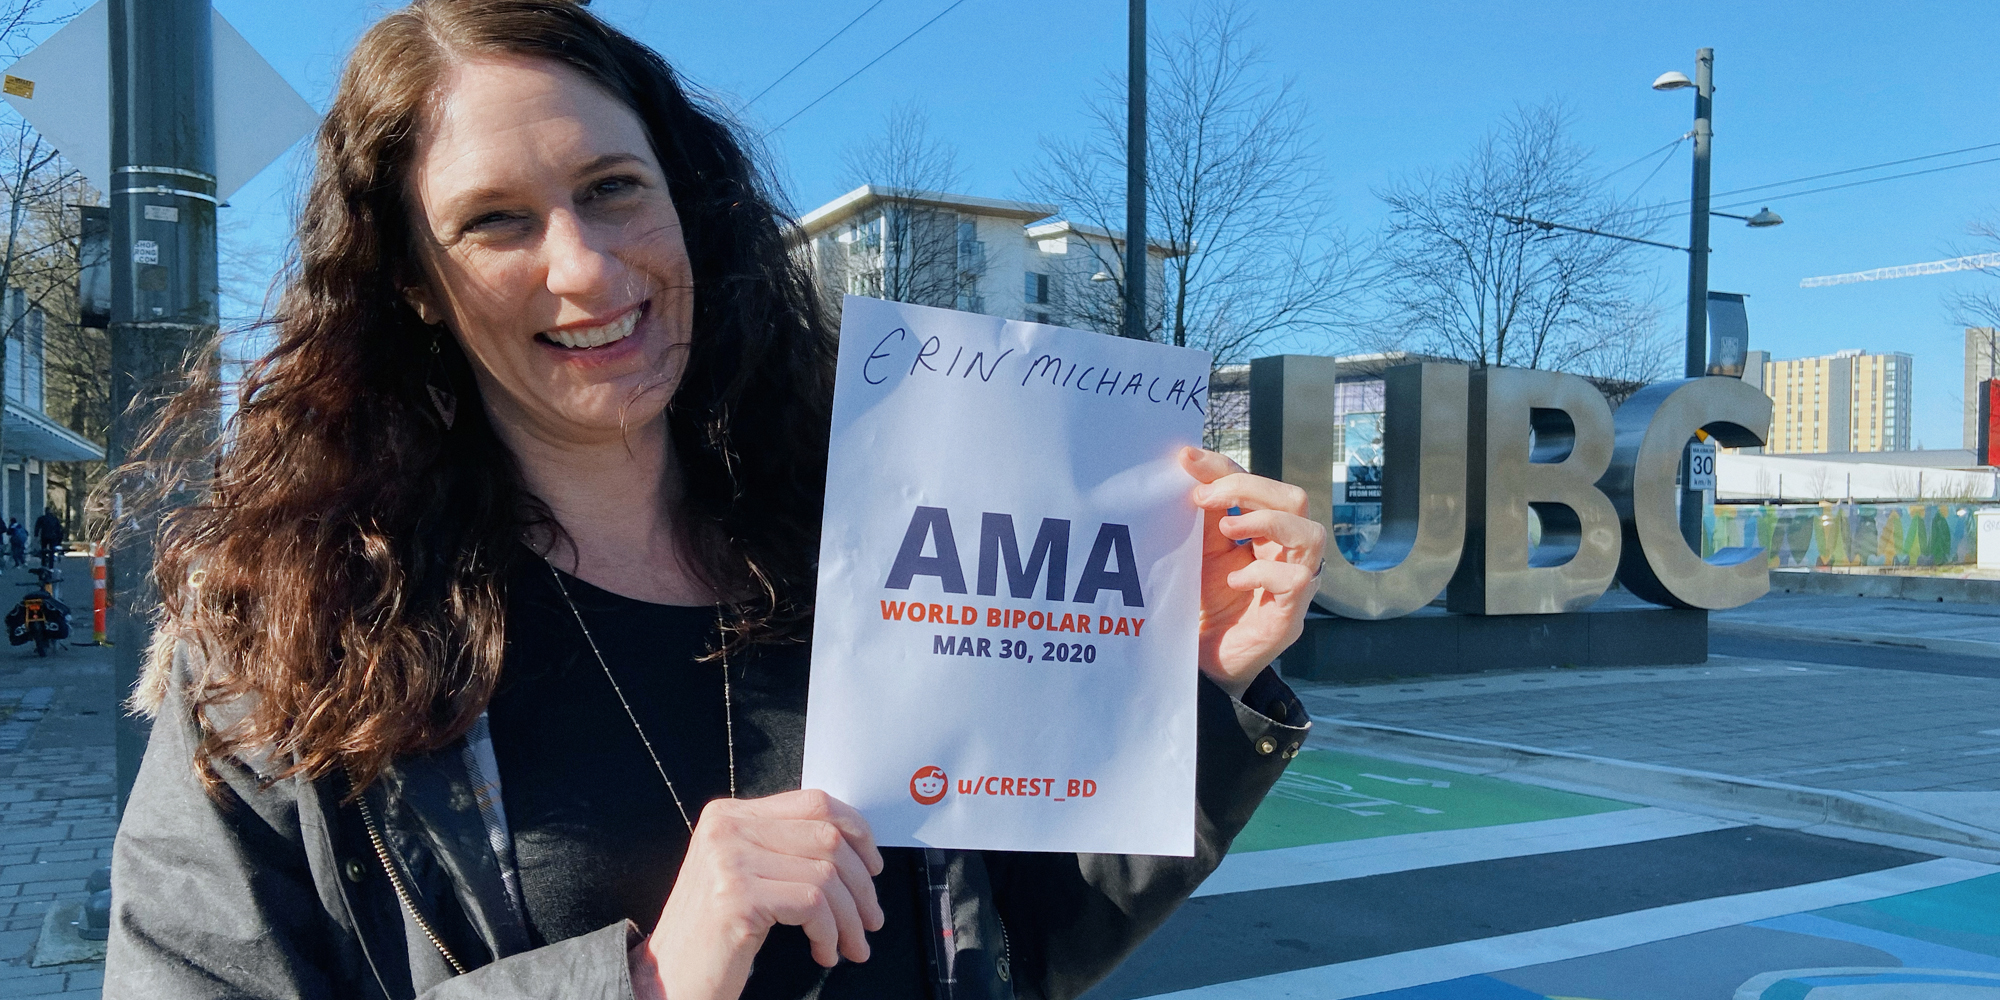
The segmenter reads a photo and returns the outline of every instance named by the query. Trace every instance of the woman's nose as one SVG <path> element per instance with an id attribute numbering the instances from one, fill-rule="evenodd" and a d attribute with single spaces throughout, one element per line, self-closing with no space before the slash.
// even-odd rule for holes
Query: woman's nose
<path id="1" fill-rule="evenodd" d="M 558 296 L 586 296 L 603 292 L 622 272 L 623 266 L 604 244 L 608 234 L 594 231 L 572 212 L 556 212 L 549 218 L 543 240 L 547 290 Z"/>

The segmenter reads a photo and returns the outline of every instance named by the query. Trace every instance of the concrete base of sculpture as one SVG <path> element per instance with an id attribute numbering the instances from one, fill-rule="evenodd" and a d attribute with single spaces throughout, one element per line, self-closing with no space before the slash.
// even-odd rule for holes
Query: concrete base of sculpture
<path id="1" fill-rule="evenodd" d="M 1597 667 L 1704 663 L 1708 655 L 1708 616 L 1706 611 L 1662 608 L 1615 589 L 1584 612 L 1568 614 L 1489 616 L 1453 614 L 1434 604 L 1402 618 L 1363 622 L 1310 612 L 1302 636 L 1282 657 L 1281 671 L 1288 678 L 1312 681 L 1348 681 L 1558 666 Z"/>

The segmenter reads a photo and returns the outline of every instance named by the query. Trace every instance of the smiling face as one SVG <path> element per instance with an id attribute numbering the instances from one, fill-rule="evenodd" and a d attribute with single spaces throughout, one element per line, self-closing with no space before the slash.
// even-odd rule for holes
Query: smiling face
<path id="1" fill-rule="evenodd" d="M 505 440 L 526 433 L 554 445 L 585 444 L 621 437 L 660 418 L 684 371 L 692 318 L 692 276 L 680 222 L 643 124 L 631 109 L 572 69 L 552 62 L 503 56 L 460 63 L 450 74 L 428 120 L 407 196 L 427 282 L 407 294 L 426 322 L 445 322 L 470 359 L 486 406 Z"/>

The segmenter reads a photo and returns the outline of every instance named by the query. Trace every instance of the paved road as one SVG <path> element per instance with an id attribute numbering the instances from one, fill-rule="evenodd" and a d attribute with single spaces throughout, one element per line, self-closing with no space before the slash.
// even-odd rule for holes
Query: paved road
<path id="1" fill-rule="evenodd" d="M 1875 635 L 1890 639 L 1936 640 L 1941 639 L 2000 644 L 2000 607 L 1965 603 L 1941 603 L 1819 595 L 1773 593 L 1742 607 L 1712 613 L 1711 620 L 1717 624 L 1760 625 L 1787 628 L 1809 627 Z"/>
<path id="2" fill-rule="evenodd" d="M 1091 998 L 1095 1000 L 1376 997 L 1382 1000 L 1692 1000 L 1738 996 L 1793 1000 L 1818 987 L 1880 997 L 1945 995 L 2000 998 L 2000 866 L 1592 799 L 1505 808 L 1511 783 L 1315 750 L 1301 757 L 1215 878 Z M 1696 667 L 1529 671 L 1351 685 L 1300 685 L 1314 715 L 1805 785 L 1867 791 L 1877 795 L 1975 818 L 2000 800 L 2000 659 L 1842 642 L 1777 640 L 1739 633 L 1713 636 L 1711 663 Z M 1861 608 L 1867 624 L 1909 626 L 1932 609 Z M 1979 608 L 1951 625 L 1969 639 L 1995 617 Z M 1358 808 L 1347 795 L 1390 800 Z M 1437 812 L 1419 821 L 1408 814 L 1419 805 Z"/>
<path id="3" fill-rule="evenodd" d="M 1756 995 L 1774 1000 L 1803 996 L 1802 985 L 1860 973 L 1799 970 L 1872 969 L 1877 982 L 1909 977 L 1904 968 L 1943 970 L 1964 989 L 1999 985 L 2000 949 L 2000 867 L 1649 808 L 1341 753 L 1306 751 L 1209 883 L 1115 974 L 1088 995 L 1090 1000 L 1380 997 L 1385 1000 L 1536 1000 L 1589 997 L 1622 1000 L 1710 1000 L 1762 979 Z"/>
<path id="4" fill-rule="evenodd" d="M 2000 657 L 1965 655 L 1899 646 L 1841 641 L 1814 641 L 1717 631 L 1711 633 L 1709 644 L 1712 655 L 1864 667 L 1879 669 L 1946 674 L 1956 676 L 2000 678 Z"/>
<path id="5" fill-rule="evenodd" d="M 1594 756 L 1826 788 L 1883 793 L 2000 792 L 2000 678 L 1719 656 L 1702 666 L 1539 671 L 1437 678 L 1372 685 L 1296 685 L 1315 718 L 1346 719 Z"/>

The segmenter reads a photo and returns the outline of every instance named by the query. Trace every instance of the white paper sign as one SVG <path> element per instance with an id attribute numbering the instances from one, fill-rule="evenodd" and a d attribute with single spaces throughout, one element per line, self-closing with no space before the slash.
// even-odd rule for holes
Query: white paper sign
<path id="1" fill-rule="evenodd" d="M 1193 852 L 1196 666 L 1201 520 L 1176 452 L 1200 441 L 1210 362 L 1203 352 L 972 314 L 849 296 L 843 312 L 813 647 L 803 781 L 859 808 L 883 845 L 1189 856 Z"/>

